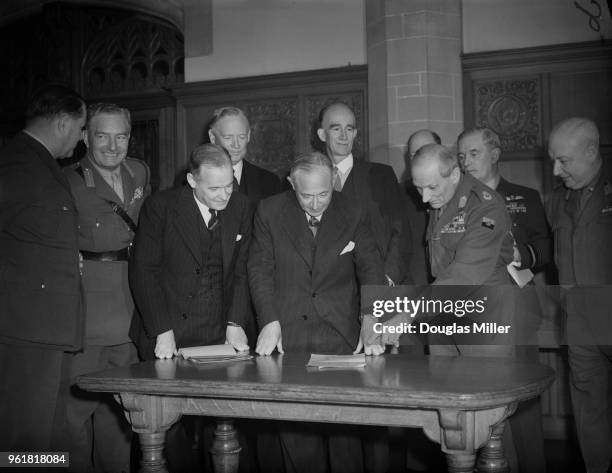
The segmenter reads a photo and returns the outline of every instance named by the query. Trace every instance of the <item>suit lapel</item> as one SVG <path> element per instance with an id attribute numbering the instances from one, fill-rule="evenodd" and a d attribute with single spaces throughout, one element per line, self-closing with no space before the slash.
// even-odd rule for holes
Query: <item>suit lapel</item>
<path id="1" fill-rule="evenodd" d="M 324 214 L 317 235 L 315 259 L 318 262 L 320 258 L 327 258 L 325 251 L 333 248 L 335 243 L 341 240 L 341 236 L 347 226 L 345 214 L 340 207 L 338 200 L 332 197 L 332 201 Z M 319 263 L 314 265 L 320 267 Z"/>
<path id="2" fill-rule="evenodd" d="M 342 188 L 341 193 L 345 195 L 350 199 L 355 198 L 358 194 L 357 190 L 358 182 L 360 182 L 361 173 L 361 169 L 357 166 L 357 162 L 354 162 L 353 168 L 351 170 Z"/>
<path id="3" fill-rule="evenodd" d="M 291 242 L 295 247 L 297 251 L 311 269 L 312 267 L 312 248 L 313 250 L 312 234 L 307 224 L 305 214 L 299 205 L 296 200 L 295 194 L 292 191 L 289 196 L 289 200 L 284 207 L 282 211 L 282 215 L 280 219 L 281 223 L 288 235 Z"/>
<path id="4" fill-rule="evenodd" d="M 185 187 L 180 194 L 175 209 L 177 215 L 174 224 L 178 233 L 181 235 L 186 246 L 192 254 L 194 258 L 198 263 L 202 263 L 202 252 L 200 246 L 200 237 L 199 222 L 202 218 L 194 198 L 191 188 Z"/>
<path id="5" fill-rule="evenodd" d="M 250 178 L 251 171 L 251 167 L 249 163 L 244 159 L 243 160 L 243 166 L 241 180 L 239 186 L 240 191 L 244 194 L 247 195 L 248 189 L 248 185 Z"/>
<path id="6" fill-rule="evenodd" d="M 220 225 L 224 278 L 230 274 L 230 265 L 236 243 L 236 238 L 238 234 L 240 221 L 239 217 L 237 213 L 237 208 L 235 203 L 235 199 L 230 198 L 227 208 L 220 212 Z"/>

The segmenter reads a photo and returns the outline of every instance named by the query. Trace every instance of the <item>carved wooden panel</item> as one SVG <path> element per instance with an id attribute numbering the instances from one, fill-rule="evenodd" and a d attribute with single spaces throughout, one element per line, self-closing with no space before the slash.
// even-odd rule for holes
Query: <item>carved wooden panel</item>
<path id="1" fill-rule="evenodd" d="M 109 28 L 102 34 L 98 35 L 89 47 L 83 61 L 81 71 L 82 75 L 83 91 L 86 96 L 115 95 L 119 93 L 171 86 L 184 81 L 184 66 L 183 39 L 179 32 L 171 26 L 134 18 L 129 18 Z"/>
<path id="2" fill-rule="evenodd" d="M 503 151 L 508 152 L 517 152 L 536 149 L 542 145 L 541 91 L 540 80 L 538 76 L 532 77 L 474 82 L 474 106 L 476 114 L 476 126 L 485 126 L 491 128 L 499 135 Z"/>
<path id="3" fill-rule="evenodd" d="M 249 158 L 261 166 L 280 174 L 285 171 L 294 158 L 296 146 L 297 116 L 297 98 L 290 98 L 253 102 L 245 104 L 245 112 L 249 119 L 251 127 L 251 140 L 249 144 Z"/>
<path id="4" fill-rule="evenodd" d="M 363 66 L 356 67 L 311 71 L 255 77 L 184 84 L 172 88 L 177 101 L 177 127 L 178 131 L 177 156 L 174 168 L 178 174 L 171 178 L 181 182 L 188 155 L 195 146 L 207 140 L 207 126 L 216 108 L 231 105 L 242 108 L 248 116 L 251 127 L 251 138 L 247 155 L 249 160 L 282 176 L 286 174 L 296 154 L 318 148 L 321 144 L 316 135 L 317 120 L 320 109 L 334 101 L 341 101 L 352 107 L 355 112 L 359 133 L 354 147 L 355 157 L 362 157 L 367 145 L 367 68 Z"/>
<path id="5" fill-rule="evenodd" d="M 128 156 L 141 159 L 147 163 L 151 171 L 151 186 L 153 191 L 158 190 L 160 185 L 160 181 L 159 142 L 159 124 L 157 119 L 150 120 L 133 120 L 132 125 Z"/>
<path id="6" fill-rule="evenodd" d="M 317 129 L 320 127 L 319 118 L 320 111 L 325 107 L 335 102 L 342 102 L 354 109 L 358 133 L 353 146 L 353 153 L 355 157 L 361 159 L 364 155 L 363 138 L 364 110 L 364 106 L 363 102 L 364 98 L 363 94 L 358 91 L 353 93 L 341 93 L 310 96 L 305 96 L 306 113 L 308 124 L 307 132 L 310 133 L 310 144 L 311 148 L 325 153 L 325 144 L 321 142 L 317 135 Z"/>

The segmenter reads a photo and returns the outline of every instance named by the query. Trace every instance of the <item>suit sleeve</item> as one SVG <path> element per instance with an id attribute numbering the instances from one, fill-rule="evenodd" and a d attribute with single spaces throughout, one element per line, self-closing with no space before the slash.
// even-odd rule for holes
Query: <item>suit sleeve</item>
<path id="1" fill-rule="evenodd" d="M 247 266 L 249 250 L 252 238 L 252 213 L 246 200 L 241 213 L 240 233 L 242 237 L 239 243 L 238 253 L 234 270 L 234 275 L 232 289 L 232 297 L 227 320 L 239 324 L 244 328 L 247 324 L 249 311 L 249 294 L 247 270 Z"/>
<path id="2" fill-rule="evenodd" d="M 133 257 L 129 265 L 129 279 L 135 301 L 140 313 L 143 324 L 149 337 L 154 337 L 173 328 L 163 290 L 161 282 L 161 278 L 163 255 L 163 239 L 165 219 L 165 207 L 161 201 L 154 196 L 146 201 L 140 214 L 139 227 L 136 237 Z"/>
<path id="3" fill-rule="evenodd" d="M 485 284 L 495 269 L 501 252 L 506 252 L 502 256 L 507 265 L 512 261 L 512 237 L 509 231 L 509 218 L 503 205 L 481 205 L 468 216 L 465 233 L 456 249 L 453 262 L 437 275 L 434 285 L 472 285 L 477 286 Z"/>
<path id="4" fill-rule="evenodd" d="M 266 214 L 264 206 L 264 200 L 259 205 L 254 218 L 253 235 L 248 262 L 248 277 L 251 296 L 257 315 L 259 327 L 263 328 L 266 324 L 280 319 L 275 301 L 275 261 L 272 232 Z"/>
<path id="5" fill-rule="evenodd" d="M 519 244 L 518 249 L 521 256 L 521 269 L 531 268 L 532 269 L 540 268 L 548 264 L 551 260 L 552 249 L 550 228 L 546 217 L 546 213 L 538 192 L 529 193 L 529 219 L 526 226 L 527 241 Z"/>
<path id="6" fill-rule="evenodd" d="M 406 198 L 399 185 L 391 168 L 385 167 L 384 179 L 382 179 L 385 196 L 384 201 L 391 219 L 391 233 L 385 258 L 384 263 L 385 274 L 388 275 L 395 284 L 408 284 L 413 282 L 409 270 L 413 250 L 412 245 L 412 237 L 410 223 L 408 219 Z"/>
<path id="7" fill-rule="evenodd" d="M 384 269 L 383 260 L 370 229 L 365 212 L 363 212 L 356 230 L 355 241 L 355 248 L 353 254 L 357 275 L 360 285 L 387 285 Z"/>

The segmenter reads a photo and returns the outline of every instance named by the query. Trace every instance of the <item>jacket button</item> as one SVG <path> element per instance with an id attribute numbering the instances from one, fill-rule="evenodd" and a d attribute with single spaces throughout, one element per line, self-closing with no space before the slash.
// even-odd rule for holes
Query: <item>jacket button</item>
<path id="1" fill-rule="evenodd" d="M 315 291 L 313 294 L 312 292 L 312 298 L 316 298 L 317 295 Z"/>
<path id="2" fill-rule="evenodd" d="M 188 314 L 183 313 L 182 316 L 183 319 L 186 320 L 188 318 L 187 315 Z"/>
<path id="3" fill-rule="evenodd" d="M 201 274 L 201 270 L 200 268 L 196 268 L 195 273 L 196 275 L 200 275 Z"/>
<path id="4" fill-rule="evenodd" d="M 303 320 L 307 320 L 308 318 L 308 316 L 306 315 L 302 315 Z"/>

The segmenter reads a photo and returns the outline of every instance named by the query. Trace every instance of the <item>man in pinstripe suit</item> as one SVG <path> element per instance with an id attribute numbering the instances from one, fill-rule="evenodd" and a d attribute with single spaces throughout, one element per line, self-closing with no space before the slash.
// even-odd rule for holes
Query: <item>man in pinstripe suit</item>
<path id="1" fill-rule="evenodd" d="M 248 199 L 237 193 L 232 195 L 233 177 L 230 159 L 225 150 L 217 145 L 207 144 L 198 147 L 191 153 L 187 178 L 189 187 L 161 192 L 148 199 L 143 206 L 135 247 L 133 263 L 130 267 L 130 281 L 140 315 L 133 320 L 131 333 L 143 358 L 170 358 L 182 347 L 230 342 L 238 351 L 248 349 L 248 343 L 242 327 L 248 301 L 247 294 L 246 261 L 251 232 L 251 224 Z"/>
<path id="2" fill-rule="evenodd" d="M 351 354 L 360 341 L 368 339 L 367 329 L 360 337 L 358 284 L 386 285 L 382 258 L 368 226 L 365 211 L 332 188 L 333 167 L 330 158 L 320 153 L 314 152 L 297 157 L 290 172 L 290 181 L 294 190 L 273 196 L 260 202 L 255 218 L 253 242 L 249 258 L 248 270 L 251 293 L 261 329 L 256 348 L 258 355 L 269 355 L 274 351 Z M 279 430 L 279 437 L 259 435 L 260 463 L 262 471 L 310 472 L 341 471 L 359 472 L 363 470 L 360 439 L 354 428 L 343 426 L 326 426 L 324 435 L 316 424 L 304 424 L 278 423 L 270 428 Z M 385 350 L 380 345 L 366 345 L 366 354 L 380 354 Z"/>
<path id="3" fill-rule="evenodd" d="M 248 342 L 243 328 L 248 307 L 246 263 L 252 223 L 252 211 L 247 197 L 239 193 L 233 193 L 233 175 L 231 161 L 226 151 L 218 145 L 206 144 L 194 149 L 189 158 L 188 187 L 156 193 L 144 203 L 141 213 L 133 258 L 129 268 L 130 282 L 139 313 L 133 319 L 130 334 L 144 359 L 169 358 L 176 354 L 178 348 L 228 342 L 238 350 L 248 350 Z M 169 470 L 185 472 L 198 471 L 199 467 L 181 421 L 168 431 L 166 446 Z"/>

